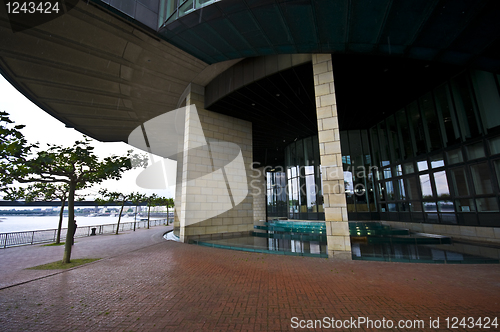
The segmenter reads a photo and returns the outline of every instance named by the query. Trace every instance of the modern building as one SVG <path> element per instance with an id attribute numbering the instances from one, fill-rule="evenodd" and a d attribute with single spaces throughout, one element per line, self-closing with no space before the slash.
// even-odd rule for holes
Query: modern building
<path id="1" fill-rule="evenodd" d="M 165 134 L 182 127 L 176 142 L 183 146 L 168 155 L 177 159 L 176 228 L 181 238 L 217 237 L 250 231 L 265 218 L 279 217 L 295 220 L 326 220 L 329 254 L 343 254 L 351 251 L 347 220 L 378 220 L 412 229 L 477 241 L 500 242 L 500 75 L 500 2 L 493 0 L 434 0 L 430 1 L 390 0 L 207 0 L 93 0 L 66 2 L 65 14 L 34 26 L 11 26 L 12 17 L 6 14 L 7 7 L 0 8 L 0 71 L 15 87 L 45 111 L 72 127 L 100 141 L 126 141 L 137 127 L 144 136 L 138 145 L 149 148 L 148 125 L 162 123 L 162 115 L 182 108 L 172 129 L 165 122 Z"/>

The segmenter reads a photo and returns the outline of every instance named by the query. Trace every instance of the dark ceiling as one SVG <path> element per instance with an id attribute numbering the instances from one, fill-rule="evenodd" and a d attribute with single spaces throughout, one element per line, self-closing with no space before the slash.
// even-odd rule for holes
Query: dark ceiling
<path id="1" fill-rule="evenodd" d="M 398 110 L 444 81 L 463 70 L 459 67 L 401 58 L 352 55 L 332 55 L 337 104 L 340 130 L 365 129 L 372 126 L 382 119 Z M 264 165 L 282 165 L 284 160 L 284 148 L 294 140 L 318 134 L 317 129 L 312 63 L 306 63 L 270 76 L 241 88 L 211 105 L 209 110 L 236 117 L 252 122 L 253 128 L 253 138 L 254 160 Z"/>
<path id="2" fill-rule="evenodd" d="M 494 72 L 500 71 L 500 1 L 495 0 L 302 0 L 223 0 L 194 11 L 168 24 L 159 30 L 158 34 L 174 45 L 208 63 L 214 63 L 230 59 L 275 54 L 308 53 L 334 53 L 388 55 L 467 66 Z"/>

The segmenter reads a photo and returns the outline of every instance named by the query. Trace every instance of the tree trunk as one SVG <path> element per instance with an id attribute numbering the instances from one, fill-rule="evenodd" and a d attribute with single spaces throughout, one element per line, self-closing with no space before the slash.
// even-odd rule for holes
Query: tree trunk
<path id="1" fill-rule="evenodd" d="M 65 248 L 63 258 L 63 263 L 70 263 L 71 253 L 74 236 L 75 227 L 74 226 L 74 201 L 76 185 L 72 180 L 70 184 L 68 200 L 68 228 L 66 238 Z"/>
<path id="2" fill-rule="evenodd" d="M 147 225 L 147 229 L 151 228 L 150 227 L 150 213 L 151 205 L 149 205 L 148 208 L 148 216 Z"/>
<path id="3" fill-rule="evenodd" d="M 119 216 L 117 227 L 115 235 L 118 235 L 118 232 L 120 223 L 123 210 L 124 209 L 125 199 L 122 202 L 122 204 Z"/>
<path id="4" fill-rule="evenodd" d="M 167 204 L 166 208 L 167 206 L 167 227 L 169 224 L 169 207 Z"/>
<path id="5" fill-rule="evenodd" d="M 59 218 L 58 229 L 57 233 L 56 242 L 58 245 L 60 242 L 60 238 L 62 226 L 63 217 L 63 213 L 65 204 L 65 201 L 67 200 L 63 199 L 61 204 L 61 208 Z"/>

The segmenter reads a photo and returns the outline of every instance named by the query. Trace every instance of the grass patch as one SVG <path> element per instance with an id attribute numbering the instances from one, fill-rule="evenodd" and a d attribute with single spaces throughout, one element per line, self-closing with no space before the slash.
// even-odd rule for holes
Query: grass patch
<path id="1" fill-rule="evenodd" d="M 59 243 L 54 243 L 43 245 L 44 246 L 60 246 L 65 244 L 65 242 L 61 242 Z"/>
<path id="2" fill-rule="evenodd" d="M 71 262 L 67 264 L 62 263 L 62 261 L 58 261 L 29 268 L 27 269 L 31 270 L 45 270 L 62 269 L 66 269 L 74 267 L 92 262 L 100 259 L 102 258 L 88 258 L 84 259 L 75 259 L 71 260 Z"/>

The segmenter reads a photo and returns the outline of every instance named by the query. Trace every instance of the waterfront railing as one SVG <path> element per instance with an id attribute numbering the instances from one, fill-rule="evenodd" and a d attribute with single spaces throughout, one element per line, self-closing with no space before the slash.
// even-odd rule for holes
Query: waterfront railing
<path id="1" fill-rule="evenodd" d="M 4 233 L 0 233 L 0 249 L 9 247 L 47 243 L 52 243 L 56 241 L 57 233 L 58 229 L 50 229 L 46 230 L 24 231 L 18 232 Z M 78 238 L 90 236 L 115 233 L 118 223 L 113 224 L 109 224 L 89 226 L 78 226 L 74 237 Z M 148 227 L 148 220 L 139 220 L 141 221 L 119 223 L 119 232 L 144 228 Z M 167 225 L 167 219 L 153 219 L 149 221 L 149 226 L 151 227 L 163 225 Z M 67 233 L 67 228 L 62 228 L 60 238 L 63 243 L 65 241 Z M 173 223 L 173 218 L 169 218 L 168 222 Z"/>

